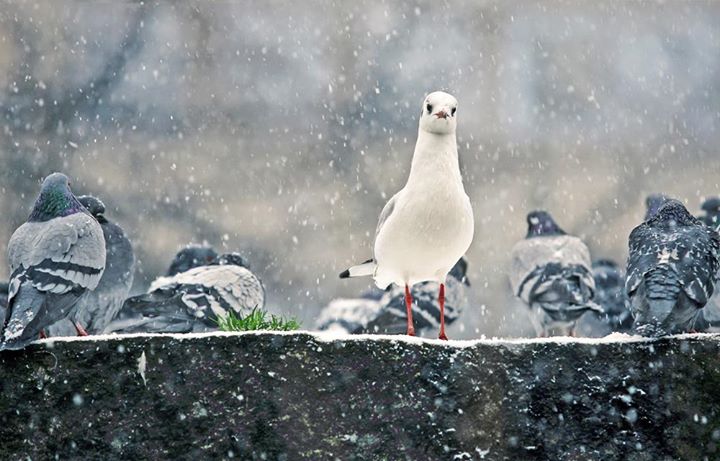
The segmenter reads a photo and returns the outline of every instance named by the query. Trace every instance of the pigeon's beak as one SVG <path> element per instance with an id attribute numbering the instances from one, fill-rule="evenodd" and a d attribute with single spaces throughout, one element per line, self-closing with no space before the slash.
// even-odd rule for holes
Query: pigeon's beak
<path id="1" fill-rule="evenodd" d="M 435 114 L 437 118 L 446 119 L 447 119 L 448 115 L 448 114 L 444 109 L 442 110 L 441 110 Z"/>

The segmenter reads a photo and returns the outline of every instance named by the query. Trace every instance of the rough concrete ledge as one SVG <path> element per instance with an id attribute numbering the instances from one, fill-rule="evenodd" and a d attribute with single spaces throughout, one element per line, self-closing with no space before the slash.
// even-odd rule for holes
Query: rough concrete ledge
<path id="1" fill-rule="evenodd" d="M 720 459 L 720 335 L 688 335 L 652 340 L 635 339 L 478 341 L 445 343 L 393 337 L 332 337 L 305 333 L 261 334 L 211 334 L 190 336 L 144 335 L 83 340 L 45 340 L 24 351 L 0 353 L 0 459 L 173 459 L 386 460 L 633 460 Z"/>

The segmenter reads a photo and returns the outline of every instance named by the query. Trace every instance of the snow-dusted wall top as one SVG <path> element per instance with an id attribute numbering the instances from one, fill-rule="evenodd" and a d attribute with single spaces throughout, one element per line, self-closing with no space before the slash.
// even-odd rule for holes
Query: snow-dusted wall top
<path id="1" fill-rule="evenodd" d="M 318 336 L 306 333 L 266 334 L 209 334 L 184 337 L 162 336 L 105 337 L 98 340 L 44 341 L 24 351 L 0 353 L 0 459 L 34 458 L 163 459 L 324 459 L 365 460 L 390 459 L 435 460 L 504 459 L 602 460 L 717 459 L 720 436 L 720 335 L 688 335 L 657 340 L 637 340 L 619 337 L 596 341 L 561 340 L 442 342 L 391 338 Z"/>

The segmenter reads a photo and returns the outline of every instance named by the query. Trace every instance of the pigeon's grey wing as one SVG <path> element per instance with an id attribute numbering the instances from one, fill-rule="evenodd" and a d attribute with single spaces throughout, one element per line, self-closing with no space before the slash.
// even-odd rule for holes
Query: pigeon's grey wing
<path id="1" fill-rule="evenodd" d="M 634 228 L 629 237 L 629 249 L 625 290 L 628 296 L 635 292 L 640 285 L 644 278 L 645 274 L 657 266 L 666 240 L 664 236 L 656 232 L 646 224 L 644 223 Z"/>
<path id="2" fill-rule="evenodd" d="M 398 196 L 399 196 L 400 192 L 398 192 L 388 201 L 381 212 L 376 229 L 376 238 L 381 231 L 383 226 L 388 220 L 394 211 Z"/>
<path id="3" fill-rule="evenodd" d="M 47 285 L 38 289 L 55 293 L 61 293 L 75 285 L 91 290 L 97 287 L 105 267 L 106 257 L 105 242 L 101 227 L 95 219 L 84 213 L 77 213 L 72 215 L 43 222 L 29 222 L 22 225 L 12 236 L 8 246 L 8 253 L 11 269 L 14 273 L 20 268 L 28 269 L 33 267 L 37 272 L 49 275 Z"/>
<path id="4" fill-rule="evenodd" d="M 202 291 L 208 295 L 209 306 L 215 317 L 225 317 L 230 310 L 235 314 L 242 316 L 247 315 L 252 309 L 264 307 L 265 299 L 264 289 L 259 279 L 250 271 L 246 268 L 233 265 L 223 265 L 221 266 L 205 266 L 193 269 L 178 276 L 176 280 L 183 285 L 198 285 L 204 287 Z"/>
<path id="5" fill-rule="evenodd" d="M 706 304 L 714 292 L 715 282 L 719 265 L 718 254 L 720 247 L 720 238 L 716 232 L 704 226 L 689 227 L 683 230 L 685 245 L 681 245 L 678 254 L 679 259 L 678 263 L 681 283 L 687 296 L 702 305 Z"/>
<path id="6" fill-rule="evenodd" d="M 514 294 L 527 302 L 534 279 L 539 276 L 545 265 L 557 263 L 564 267 L 569 266 L 585 268 L 582 272 L 583 283 L 593 291 L 595 286 L 592 276 L 590 255 L 587 247 L 578 237 L 564 235 L 549 237 L 539 237 L 522 240 L 516 244 L 512 251 L 512 257 L 510 279 Z"/>
<path id="7" fill-rule="evenodd" d="M 29 277 L 34 277 L 41 285 L 44 274 L 33 274 L 31 269 L 28 275 L 24 273 L 14 276 L 11 283 L 9 303 L 5 316 L 5 320 L 2 332 L 2 343 L 0 349 L 20 349 L 31 342 L 38 339 L 42 330 L 64 317 L 70 314 L 77 301 L 85 291 L 77 286 L 59 294 L 40 290 Z"/>

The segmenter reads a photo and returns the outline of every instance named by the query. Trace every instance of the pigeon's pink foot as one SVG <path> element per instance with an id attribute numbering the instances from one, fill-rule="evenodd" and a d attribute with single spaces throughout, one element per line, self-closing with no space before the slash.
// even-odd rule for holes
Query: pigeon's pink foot
<path id="1" fill-rule="evenodd" d="M 39 334 L 40 339 L 46 339 L 47 337 L 47 336 L 44 330 L 41 330 Z"/>
<path id="2" fill-rule="evenodd" d="M 78 323 L 77 322 L 73 322 L 73 323 L 78 334 L 78 336 L 89 336 L 89 335 L 85 329 Z"/>

